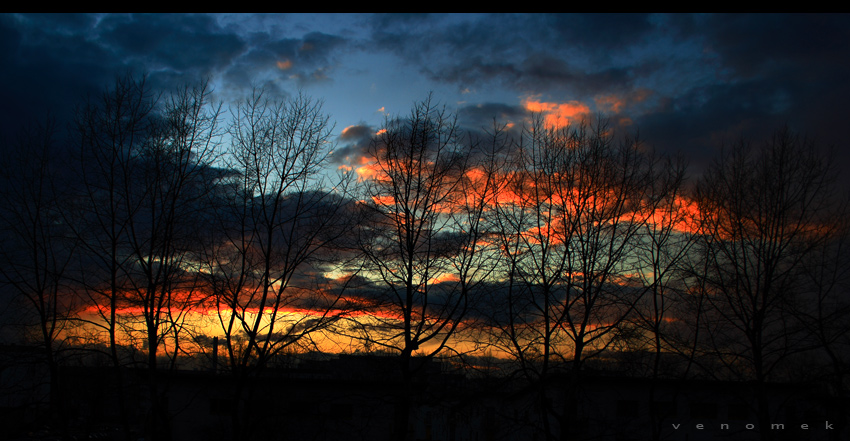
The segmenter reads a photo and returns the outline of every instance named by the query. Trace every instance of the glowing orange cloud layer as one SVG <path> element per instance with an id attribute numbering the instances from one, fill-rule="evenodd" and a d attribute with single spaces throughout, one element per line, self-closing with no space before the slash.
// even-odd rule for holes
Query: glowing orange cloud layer
<path id="1" fill-rule="evenodd" d="M 361 180 L 366 179 L 374 179 L 378 176 L 379 172 L 378 168 L 375 164 L 370 162 L 368 157 L 363 156 L 360 161 L 361 166 L 356 169 L 356 172 Z"/>
<path id="2" fill-rule="evenodd" d="M 486 198 L 485 205 L 490 208 L 509 205 L 530 207 L 535 204 L 542 203 L 560 207 L 568 212 L 599 212 L 608 210 L 608 205 L 618 203 L 619 198 L 613 194 L 609 197 L 597 194 L 582 194 L 579 189 L 537 188 L 543 185 L 531 176 L 522 176 L 516 173 L 503 173 L 491 178 L 504 183 L 513 182 L 509 185 L 504 185 L 497 191 L 492 188 L 485 190 L 485 185 L 494 185 L 492 181 L 488 182 L 487 172 L 480 168 L 473 168 L 465 173 L 470 187 L 464 188 L 460 203 L 465 200 L 467 205 L 476 205 L 481 202 L 481 198 Z M 660 207 L 651 212 L 644 208 L 639 212 L 624 213 L 621 221 L 627 222 L 634 221 L 646 222 L 660 228 L 670 227 L 674 230 L 683 233 L 697 233 L 700 216 L 698 205 L 693 201 L 679 195 L 671 205 Z M 360 161 L 363 165 L 356 170 L 361 179 L 380 179 L 384 174 L 377 165 L 366 157 L 362 157 Z M 565 230 L 563 225 L 553 225 L 541 230 L 529 231 L 525 233 L 528 240 L 540 235 L 550 236 L 552 232 Z M 385 195 L 373 198 L 373 202 L 387 206 L 395 204 L 392 196 Z M 448 205 L 434 208 L 441 213 L 453 212 L 457 207 Z"/>
<path id="3" fill-rule="evenodd" d="M 660 207 L 647 215 L 644 216 L 640 215 L 636 217 L 646 221 L 657 228 L 670 228 L 675 231 L 682 233 L 696 234 L 698 232 L 701 215 L 697 203 L 681 196 L 677 196 L 671 205 Z"/>
<path id="4" fill-rule="evenodd" d="M 444 273 L 434 278 L 429 281 L 430 284 L 437 284 L 447 282 L 459 282 L 460 280 L 459 276 L 454 273 Z"/>
<path id="5" fill-rule="evenodd" d="M 547 128 L 558 128 L 566 126 L 574 122 L 582 120 L 590 113 L 590 109 L 587 105 L 575 100 L 564 103 L 538 101 L 535 97 L 528 97 L 523 100 L 522 104 L 526 110 L 533 112 L 542 114 L 544 118 L 544 122 Z"/>
<path id="6" fill-rule="evenodd" d="M 279 61 L 276 64 L 278 68 L 282 70 L 286 70 L 290 69 L 293 65 L 292 61 L 288 59 L 283 60 Z"/>

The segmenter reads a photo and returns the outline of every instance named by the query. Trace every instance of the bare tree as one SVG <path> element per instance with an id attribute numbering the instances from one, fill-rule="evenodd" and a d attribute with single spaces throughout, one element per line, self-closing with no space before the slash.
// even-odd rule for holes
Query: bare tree
<path id="1" fill-rule="evenodd" d="M 847 254 L 850 229 L 848 223 L 846 193 L 837 192 L 834 196 L 834 208 L 833 221 L 828 224 L 821 224 L 819 233 L 824 239 L 822 246 L 816 248 L 803 262 L 803 294 L 801 299 L 793 304 L 793 314 L 799 321 L 807 337 L 807 343 L 814 347 L 813 351 L 804 353 L 806 363 L 802 366 L 804 373 L 801 377 L 823 382 L 830 386 L 830 391 L 835 399 L 828 412 L 829 421 L 835 421 L 835 429 L 831 434 L 831 439 L 838 440 L 843 439 L 848 427 L 847 417 L 850 412 L 850 393 L 846 379 L 850 373 L 850 324 L 847 319 L 850 309 L 850 258 Z"/>
<path id="2" fill-rule="evenodd" d="M 332 325 L 346 309 L 341 300 L 342 292 L 317 283 L 312 271 L 318 272 L 328 244 L 344 233 L 345 182 L 338 183 L 333 190 L 327 187 L 322 171 L 331 150 L 331 125 L 319 102 L 300 94 L 285 101 L 270 101 L 262 90 L 255 90 L 251 96 L 233 109 L 233 122 L 228 132 L 232 143 L 227 157 L 229 174 L 222 179 L 215 193 L 216 224 L 209 239 L 203 269 L 216 310 L 230 369 L 235 382 L 232 428 L 234 439 L 251 439 L 260 433 L 254 422 L 265 410 L 256 403 L 256 390 L 245 384 L 283 351 L 303 346 L 310 349 L 312 336 Z"/>
<path id="3" fill-rule="evenodd" d="M 112 89 L 92 98 L 77 110 L 75 117 L 75 141 L 79 147 L 79 190 L 72 199 L 74 206 L 67 218 L 82 253 L 74 272 L 84 304 L 92 309 L 93 314 L 77 317 L 89 327 L 106 335 L 97 335 L 98 340 L 107 342 L 109 357 L 115 370 L 116 387 L 120 392 L 124 387 L 123 367 L 130 360 L 121 350 L 127 343 L 119 311 L 124 305 L 127 291 L 131 288 L 126 273 L 133 264 L 134 257 L 130 235 L 133 220 L 140 208 L 139 201 L 134 197 L 139 173 L 135 160 L 151 134 L 156 101 L 144 78 L 138 79 L 128 75 L 118 79 Z M 126 401 L 123 394 L 118 394 L 120 412 L 126 436 L 130 438 L 130 424 Z"/>
<path id="4" fill-rule="evenodd" d="M 97 338 L 107 341 L 119 389 L 123 387 L 122 367 L 140 363 L 148 369 L 149 407 L 143 427 L 149 437 L 168 440 L 171 434 L 166 385 L 161 381 L 159 356 L 169 358 L 169 367 L 174 370 L 180 342 L 181 322 L 194 303 L 194 283 L 189 258 L 196 242 L 194 222 L 202 218 L 200 211 L 211 163 L 217 153 L 219 108 L 210 106 L 207 84 L 183 88 L 161 99 L 150 90 L 144 79 L 128 76 L 117 79 L 114 88 L 88 101 L 76 114 L 75 126 L 80 158 L 80 185 L 72 200 L 77 207 L 65 217 L 73 227 L 74 237 L 82 253 L 76 270 L 77 284 L 88 312 L 77 315 L 85 328 L 102 332 Z M 128 437 L 130 433 L 129 419 L 123 396 L 118 395 Z M 148 351 L 144 360 L 136 360 L 140 345 Z"/>
<path id="5" fill-rule="evenodd" d="M 369 323 L 358 323 L 368 344 L 399 355 L 402 388 L 399 392 L 394 432 L 394 439 L 407 440 L 414 376 L 435 356 L 449 347 L 455 351 L 463 349 L 451 345 L 450 340 L 463 322 L 473 303 L 474 292 L 493 270 L 484 248 L 484 213 L 490 206 L 495 189 L 492 167 L 476 166 L 471 146 L 458 127 L 455 116 L 432 103 L 430 95 L 426 100 L 416 103 L 408 117 L 387 120 L 370 145 L 363 188 L 364 223 L 360 228 L 359 248 L 364 260 L 364 275 L 372 279 L 377 313 Z"/>
<path id="6" fill-rule="evenodd" d="M 684 354 L 689 359 L 688 347 L 682 344 L 681 331 L 683 320 L 687 313 L 683 300 L 687 294 L 684 265 L 697 236 L 696 204 L 691 200 L 685 186 L 686 168 L 683 159 L 679 157 L 653 162 L 653 178 L 648 184 L 652 188 L 646 200 L 646 212 L 650 217 L 644 227 L 638 247 L 633 251 L 642 269 L 637 275 L 648 290 L 635 309 L 635 313 L 626 321 L 629 332 L 623 333 L 620 349 L 631 357 L 640 358 L 639 364 L 631 363 L 626 367 L 634 371 L 641 372 L 651 380 L 648 396 L 648 407 L 651 424 L 651 440 L 663 439 L 666 411 L 657 404 L 657 380 L 663 378 L 684 378 L 689 371 L 687 364 L 671 363 L 671 355 Z M 652 354 L 649 362 L 643 359 L 643 354 Z"/>
<path id="7" fill-rule="evenodd" d="M 191 260 L 198 240 L 197 228 L 204 216 L 202 203 L 212 162 L 218 153 L 220 107 L 210 106 L 208 85 L 202 84 L 195 87 L 185 87 L 165 97 L 162 102 L 162 109 L 156 113 L 147 137 L 131 158 L 137 171 L 128 194 L 129 206 L 134 207 L 127 224 L 128 251 L 132 255 L 123 271 L 127 277 L 126 300 L 128 306 L 139 308 L 147 356 L 151 410 L 148 427 L 149 435 L 157 439 L 169 439 L 171 434 L 167 395 L 168 387 L 160 377 L 159 356 L 167 357 L 170 370 L 175 368 L 180 349 L 182 323 L 186 315 L 197 303 L 195 266 Z"/>
<path id="8" fill-rule="evenodd" d="M 759 427 L 768 427 L 776 408 L 771 409 L 765 388 L 768 381 L 782 379 L 787 358 L 807 348 L 802 330 L 794 316 L 793 306 L 804 300 L 803 295 L 809 289 L 803 273 L 809 259 L 816 259 L 829 238 L 829 229 L 835 222 L 830 196 L 833 189 L 829 166 L 819 155 L 812 143 L 786 129 L 777 132 L 759 149 L 742 142 L 723 154 L 707 172 L 699 184 L 697 196 L 702 224 L 697 248 L 703 260 L 694 275 L 706 306 L 703 324 L 704 346 L 713 360 L 724 369 L 719 375 L 753 382 Z M 770 431 L 761 431 L 761 439 L 771 439 Z"/>
<path id="9" fill-rule="evenodd" d="M 506 195 L 500 197 L 496 218 L 505 264 L 506 293 L 498 301 L 495 334 L 495 342 L 516 359 L 522 372 L 538 391 L 542 430 L 547 438 L 575 439 L 580 433 L 576 404 L 580 375 L 585 362 L 605 352 L 647 290 L 636 275 L 645 269 L 632 251 L 639 246 L 653 207 L 647 202 L 652 195 L 653 169 L 634 138 L 616 143 L 603 119 L 592 125 L 559 128 L 545 127 L 542 118 L 535 118 L 517 146 Z M 558 371 L 568 374 L 564 409 L 559 415 L 551 404 L 549 382 Z"/>
<path id="10" fill-rule="evenodd" d="M 15 315 L 17 324 L 24 326 L 27 340 L 40 345 L 48 370 L 50 422 L 66 429 L 58 370 L 61 358 L 64 335 L 75 307 L 68 285 L 66 271 L 74 254 L 75 243 L 68 239 L 67 225 L 62 220 L 63 203 L 66 195 L 59 183 L 62 176 L 61 161 L 65 155 L 57 146 L 55 123 L 51 119 L 45 124 L 27 127 L 4 154 L 3 174 L 0 183 L 0 233 L 4 244 L 0 249 L 0 286 L 8 287 L 17 295 L 3 308 Z"/>

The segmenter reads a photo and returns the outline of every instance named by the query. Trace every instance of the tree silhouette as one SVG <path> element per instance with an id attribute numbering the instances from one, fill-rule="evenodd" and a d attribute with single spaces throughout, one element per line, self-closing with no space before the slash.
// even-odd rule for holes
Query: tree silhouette
<path id="1" fill-rule="evenodd" d="M 212 195 L 215 214 L 206 243 L 202 266 L 226 352 L 228 365 L 235 382 L 232 417 L 233 439 L 252 439 L 260 433 L 256 421 L 270 411 L 255 403 L 257 390 L 247 387 L 247 382 L 262 370 L 282 351 L 302 346 L 310 349 L 311 336 L 331 326 L 348 309 L 342 300 L 342 291 L 318 284 L 310 271 L 319 271 L 320 260 L 328 245 L 345 232 L 346 184 L 344 176 L 332 192 L 326 186 L 322 171 L 332 147 L 330 142 L 332 127 L 319 102 L 301 94 L 282 102 L 269 100 L 263 90 L 255 90 L 251 96 L 232 110 L 233 120 L 228 132 L 231 142 L 226 158 L 228 168 Z"/>
<path id="2" fill-rule="evenodd" d="M 752 381 L 759 426 L 768 428 L 776 408 L 771 409 L 765 388 L 768 381 L 783 379 L 784 364 L 790 356 L 807 348 L 801 328 L 793 315 L 793 305 L 809 301 L 804 297 L 809 287 L 804 275 L 808 259 L 816 259 L 829 238 L 829 229 L 836 221 L 831 203 L 832 181 L 829 167 L 809 140 L 802 138 L 785 128 L 776 132 L 771 139 L 757 149 L 742 141 L 721 156 L 704 175 L 698 186 L 697 197 L 701 220 L 697 249 L 701 258 L 694 275 L 705 305 L 702 332 L 712 360 L 724 369 L 718 375 L 745 381 Z M 762 430 L 761 439 L 771 439 L 770 431 Z"/>
<path id="3" fill-rule="evenodd" d="M 64 333 L 70 325 L 75 306 L 70 291 L 67 272 L 70 262 L 75 256 L 75 243 L 68 238 L 68 226 L 63 220 L 62 215 L 67 194 L 59 184 L 64 176 L 60 166 L 65 155 L 58 147 L 55 121 L 49 120 L 45 123 L 26 127 L 4 155 L 2 167 L 4 171 L 0 185 L 0 230 L 4 244 L 0 249 L 0 286 L 9 287 L 15 295 L 3 309 L 16 315 L 15 324 L 24 326 L 28 341 L 33 341 L 41 348 L 48 370 L 50 421 L 62 429 L 66 429 L 59 377 L 61 351 L 65 348 Z"/>
<path id="4" fill-rule="evenodd" d="M 198 219 L 211 162 L 217 153 L 219 108 L 210 106 L 208 85 L 182 88 L 164 97 L 153 95 L 144 79 L 127 76 L 117 80 L 114 88 L 91 100 L 77 112 L 75 128 L 80 155 L 81 185 L 73 199 L 77 207 L 67 215 L 74 228 L 75 238 L 83 253 L 77 273 L 85 303 L 95 311 L 95 318 L 80 317 L 87 325 L 106 332 L 111 357 L 121 389 L 122 375 L 120 367 L 137 363 L 135 352 L 139 345 L 148 350 L 143 364 L 147 367 L 150 414 L 144 429 L 150 437 L 168 440 L 171 436 L 166 384 L 160 370 L 159 356 L 167 356 L 169 369 L 174 369 L 179 351 L 183 317 L 195 303 L 194 273 L 187 271 L 197 238 L 194 222 Z M 120 354 L 120 347 L 131 347 L 128 354 Z"/>
<path id="5" fill-rule="evenodd" d="M 584 363 L 604 353 L 622 330 L 628 318 L 648 289 L 636 276 L 646 269 L 633 251 L 639 248 L 652 212 L 658 206 L 653 201 L 654 170 L 648 157 L 642 153 L 636 140 L 627 138 L 616 143 L 604 121 L 572 127 L 547 127 L 539 116 L 527 128 L 515 149 L 514 161 L 508 172 L 509 182 L 500 198 L 495 220 L 505 264 L 506 294 L 497 299 L 494 342 L 518 361 L 522 373 L 534 385 L 541 410 L 540 427 L 547 438 L 574 439 L 581 436 L 581 425 L 577 418 L 577 392 Z M 564 398 L 565 407 L 560 415 L 552 405 L 550 379 L 559 372 L 566 373 L 569 379 Z"/>
<path id="6" fill-rule="evenodd" d="M 130 219 L 127 234 L 132 260 L 126 270 L 128 285 L 126 294 L 128 306 L 139 308 L 144 332 L 152 409 L 150 435 L 158 439 L 169 439 L 171 435 L 166 384 L 160 379 L 158 357 L 167 356 L 170 370 L 175 368 L 180 349 L 181 332 L 186 314 L 198 303 L 196 292 L 196 273 L 188 271 L 198 238 L 197 221 L 202 213 L 202 201 L 209 169 L 218 152 L 220 107 L 210 106 L 208 85 L 202 84 L 195 87 L 184 87 L 161 100 L 163 109 L 156 114 L 149 135 L 133 159 L 138 173 L 130 194 L 135 211 Z"/>
<path id="7" fill-rule="evenodd" d="M 72 199 L 73 205 L 67 217 L 82 255 L 74 272 L 83 303 L 92 307 L 94 317 L 80 316 L 79 320 L 104 334 L 96 336 L 98 342 L 107 341 L 108 353 L 113 367 L 117 390 L 123 391 L 125 383 L 123 368 L 131 361 L 129 356 L 120 349 L 126 345 L 127 334 L 121 330 L 126 323 L 119 313 L 132 286 L 128 278 L 135 259 L 130 235 L 141 201 L 136 197 L 139 169 L 136 161 L 154 129 L 154 114 L 157 102 L 144 79 L 127 75 L 117 79 L 113 88 L 91 98 L 77 110 L 74 121 L 73 138 L 80 159 L 78 168 L 80 185 Z M 130 439 L 130 422 L 125 396 L 121 392 L 118 403 L 125 434 Z"/>
<path id="8" fill-rule="evenodd" d="M 363 338 L 370 344 L 399 355 L 402 383 L 396 414 L 394 439 L 409 439 L 408 431 L 413 379 L 429 360 L 446 349 L 473 304 L 474 293 L 492 270 L 492 264 L 483 249 L 484 216 L 495 190 L 492 168 L 478 167 L 472 154 L 472 147 L 458 127 L 455 116 L 434 104 L 430 97 L 416 104 L 406 118 L 388 119 L 373 140 L 368 151 L 370 162 L 364 169 L 362 208 L 365 222 L 359 230 L 359 248 L 364 260 L 364 274 L 374 280 L 376 315 L 372 323 L 359 323 Z"/>
<path id="9" fill-rule="evenodd" d="M 652 163 L 652 180 L 646 184 L 650 187 L 644 212 L 650 216 L 644 224 L 636 247 L 631 251 L 637 262 L 636 268 L 642 268 L 636 275 L 647 291 L 636 305 L 634 313 L 624 321 L 624 325 L 612 347 L 621 354 L 621 358 L 625 363 L 622 367 L 637 376 L 643 376 L 651 379 L 648 394 L 651 440 L 663 439 L 663 430 L 669 430 L 665 420 L 665 410 L 656 404 L 659 380 L 666 378 L 684 378 L 688 371 L 686 364 L 684 370 L 679 363 L 670 363 L 672 354 L 687 355 L 688 346 L 683 344 L 682 331 L 687 332 L 687 328 L 683 329 L 681 318 L 687 314 L 682 298 L 687 295 L 685 279 L 687 273 L 683 268 L 695 240 L 696 211 L 685 186 L 686 166 L 683 157 L 669 158 L 655 158 Z"/>

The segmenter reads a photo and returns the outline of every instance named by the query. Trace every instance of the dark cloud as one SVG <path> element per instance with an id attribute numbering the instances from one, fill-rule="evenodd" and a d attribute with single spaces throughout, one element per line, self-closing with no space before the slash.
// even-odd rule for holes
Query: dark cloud
<path id="1" fill-rule="evenodd" d="M 513 38 L 512 44 L 508 44 L 510 36 L 517 37 L 513 31 L 517 24 L 508 21 L 506 16 L 460 16 L 461 20 L 447 20 L 445 16 L 417 15 L 409 16 L 377 15 L 370 22 L 372 30 L 370 38 L 371 50 L 390 51 L 402 60 L 415 66 L 432 79 L 449 83 L 479 84 L 483 81 L 516 79 L 517 72 L 513 66 L 516 60 L 502 55 L 503 51 L 525 45 L 523 39 Z"/>
<path id="2" fill-rule="evenodd" d="M 844 108 L 850 96 L 850 16 L 838 14 L 408 14 L 377 14 L 340 24 L 339 28 L 313 27 L 286 16 L 252 16 L 100 14 L 7 14 L 0 16 L 0 82 L 5 85 L 0 92 L 6 111 L 0 130 L 8 135 L 26 122 L 43 117 L 49 112 L 67 118 L 79 100 L 108 86 L 118 74 L 148 72 L 151 86 L 166 89 L 213 76 L 218 82 L 216 94 L 227 101 L 244 98 L 251 86 L 265 87 L 269 95 L 280 99 L 289 95 L 292 87 L 330 83 L 341 73 L 361 72 L 367 68 L 342 65 L 357 50 L 408 65 L 434 83 L 472 92 L 462 97 L 472 103 L 459 110 L 463 125 L 474 130 L 490 125 L 493 118 L 516 121 L 523 116 L 515 101 L 531 95 L 553 104 L 577 100 L 626 123 L 664 151 L 693 150 L 696 158 L 707 157 L 720 137 L 742 135 L 756 138 L 785 123 L 828 144 L 841 145 L 847 120 Z M 361 153 L 369 137 L 342 136 L 333 160 L 336 164 Z M 498 110 L 498 99 L 515 100 Z M 274 33 L 297 28 L 302 34 Z M 391 64 L 377 69 L 395 69 Z"/>
<path id="3" fill-rule="evenodd" d="M 0 132 L 9 137 L 21 127 L 34 120 L 43 120 L 48 114 L 68 118 L 75 104 L 82 98 L 99 90 L 120 67 L 108 51 L 86 37 L 93 22 L 85 17 L 45 15 L 25 16 L 3 14 L 0 18 L 0 36 L 3 67 L 0 71 L 0 84 L 4 85 L 0 91 L 5 116 L 0 124 Z"/>
<path id="4" fill-rule="evenodd" d="M 119 15 L 111 15 L 104 18 L 99 25 L 102 30 L 99 34 L 104 45 L 112 49 L 118 57 L 127 61 L 140 61 L 150 70 L 169 69 L 184 71 L 194 71 L 204 75 L 227 64 L 245 50 L 245 43 L 238 36 L 227 33 L 220 28 L 213 17 L 205 15 L 146 14 L 125 16 Z"/>
<path id="5" fill-rule="evenodd" d="M 366 125 L 359 125 L 355 126 L 352 126 L 345 129 L 340 136 L 340 140 L 347 142 L 361 142 L 370 139 L 373 133 L 374 133 L 374 129 Z"/>
<path id="6" fill-rule="evenodd" d="M 718 52 L 725 66 L 734 70 L 736 76 L 773 76 L 784 70 L 806 70 L 817 75 L 824 68 L 850 69 L 839 57 L 846 56 L 850 39 L 850 29 L 847 15 L 837 14 L 718 14 L 705 17 L 705 24 L 695 31 L 705 33 L 706 50 Z"/>
<path id="7" fill-rule="evenodd" d="M 542 16 L 545 28 L 551 28 L 555 39 L 565 46 L 576 46 L 586 50 L 598 56 L 606 56 L 608 52 L 622 49 L 648 38 L 655 27 L 649 14 L 609 14 L 547 14 Z"/>
<path id="8" fill-rule="evenodd" d="M 632 86 L 632 77 L 631 70 L 626 68 L 612 67 L 603 68 L 597 71 L 587 71 L 573 67 L 566 60 L 542 54 L 538 54 L 528 57 L 522 64 L 523 75 L 517 84 L 522 90 L 538 91 L 542 90 L 555 91 L 566 91 L 576 97 L 590 97 L 600 93 L 627 90 Z"/>
<path id="9" fill-rule="evenodd" d="M 41 118 L 49 112 L 63 120 L 69 119 L 74 107 L 85 98 L 108 87 L 116 77 L 129 72 L 137 74 L 148 73 L 150 82 L 155 88 L 167 89 L 204 79 L 244 50 L 244 43 L 236 35 L 223 33 L 212 17 L 200 15 L 106 15 L 84 14 L 36 14 L 32 15 L 6 15 L 0 19 L 0 35 L 2 33 L 4 65 L 0 78 L 3 84 L 15 86 L 3 88 L 4 105 L 15 110 L 13 119 L 4 121 L 4 132 L 15 132 L 23 121 Z"/>
<path id="10" fill-rule="evenodd" d="M 399 53 L 408 59 L 417 59 L 422 45 L 427 44 L 427 40 L 423 36 L 427 30 L 440 23 L 432 19 L 435 18 L 428 14 L 377 14 L 372 16 L 367 24 L 371 28 L 372 32 L 370 37 L 372 45 Z M 415 46 L 417 50 L 410 51 Z"/>
<path id="11" fill-rule="evenodd" d="M 423 73 L 435 81 L 474 87 L 484 87 L 491 84 L 511 88 L 528 93 L 538 93 L 553 90 L 585 96 L 610 88 L 623 89 L 630 85 L 633 66 L 625 67 L 610 63 L 609 53 L 615 49 L 627 53 L 631 46 L 642 42 L 656 28 L 646 15 L 522 15 L 494 14 L 490 15 L 461 16 L 464 20 L 449 18 L 439 21 L 432 17 L 420 17 L 417 26 L 396 26 L 387 17 L 373 21 L 373 41 L 380 49 L 391 51 L 410 63 L 418 65 Z"/>
<path id="12" fill-rule="evenodd" d="M 481 103 L 475 104 L 467 105 L 459 109 L 458 113 L 459 119 L 462 125 L 472 130 L 479 129 L 489 130 L 493 127 L 493 123 L 520 122 L 529 116 L 529 112 L 521 106 L 515 105 L 509 105 L 501 103 Z"/>
<path id="13" fill-rule="evenodd" d="M 372 136 L 377 130 L 369 126 L 361 124 L 345 128 L 339 138 L 340 145 L 336 148 L 331 156 L 331 161 L 335 164 L 354 164 L 365 154 L 372 140 Z"/>
<path id="14" fill-rule="evenodd" d="M 843 108 L 850 95 L 847 79 L 850 75 L 850 16 L 835 14 L 679 14 L 675 15 L 655 14 L 497 14 L 453 16 L 376 16 L 371 22 L 374 47 L 391 52 L 416 67 L 432 81 L 485 92 L 491 89 L 512 90 L 519 95 L 541 95 L 549 103 L 579 100 L 624 122 L 665 151 L 693 151 L 696 162 L 706 161 L 725 137 L 745 136 L 757 139 L 786 123 L 799 131 L 814 135 L 827 145 L 844 142 L 840 130 L 847 122 Z M 464 109 L 479 126 L 483 118 L 470 107 Z M 615 106 L 604 98 L 609 96 L 622 104 Z"/>
<path id="15" fill-rule="evenodd" d="M 642 133 L 648 135 L 649 141 L 669 151 L 682 150 L 689 152 L 697 169 L 702 169 L 722 145 L 743 137 L 758 142 L 783 125 L 788 124 L 792 129 L 816 138 L 825 145 L 839 145 L 844 142 L 841 129 L 847 122 L 845 107 L 850 91 L 846 79 L 850 74 L 850 66 L 845 61 L 850 55 L 850 17 L 822 15 L 713 15 L 694 17 L 680 25 L 682 33 L 701 40 L 706 53 L 713 54 L 718 65 L 717 76 L 711 83 L 694 86 L 677 95 L 665 97 L 658 107 L 635 119 Z"/>
<path id="16" fill-rule="evenodd" d="M 249 86 L 257 86 L 265 88 L 269 95 L 278 98 L 286 98 L 289 94 L 285 87 L 286 82 L 281 80 L 293 81 L 299 88 L 317 83 L 332 81 L 331 75 L 337 64 L 336 55 L 341 48 L 345 47 L 347 40 L 338 36 L 312 31 L 301 38 L 288 38 L 276 39 L 266 33 L 253 33 L 247 36 L 248 48 L 244 53 L 232 61 L 223 74 L 229 90 L 224 91 L 230 101 L 244 96 Z"/>
<path id="17" fill-rule="evenodd" d="M 267 86 L 270 94 L 279 97 L 287 95 L 280 78 L 300 86 L 329 80 L 336 63 L 334 55 L 347 41 L 341 37 L 319 32 L 310 32 L 299 38 L 278 38 L 263 32 L 244 32 L 231 26 L 223 27 L 216 16 L 200 14 L 8 14 L 0 17 L 0 57 L 4 66 L 0 79 L 5 86 L 0 94 L 6 107 L 15 109 L 14 116 L 3 121 L 3 132 L 12 133 L 25 121 L 42 117 L 49 111 L 66 118 L 81 99 L 106 88 L 118 76 L 130 72 L 137 74 L 147 73 L 152 87 L 165 90 L 219 76 L 226 81 L 220 96 L 229 100 L 245 93 L 252 86 Z"/>

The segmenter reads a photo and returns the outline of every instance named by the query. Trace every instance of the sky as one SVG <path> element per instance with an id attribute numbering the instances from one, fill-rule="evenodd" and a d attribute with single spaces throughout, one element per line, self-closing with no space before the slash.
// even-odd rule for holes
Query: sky
<path id="1" fill-rule="evenodd" d="M 723 145 L 743 138 L 757 142 L 784 124 L 837 151 L 843 164 L 850 155 L 846 151 L 847 103 L 850 97 L 850 16 L 835 14 L 814 15 L 518 14 L 4 14 L 0 16 L 0 97 L 4 107 L 1 135 L 12 136 L 20 125 L 51 114 L 62 122 L 82 99 L 105 88 L 121 73 L 147 74 L 152 85 L 167 90 L 208 78 L 215 88 L 215 97 L 228 105 L 247 96 L 252 87 L 264 87 L 270 95 L 285 98 L 301 91 L 324 102 L 339 137 L 334 162 L 342 163 L 357 156 L 365 138 L 376 131 L 387 116 L 403 115 L 428 94 L 458 115 L 463 126 L 475 129 L 491 126 L 494 121 L 518 123 L 537 111 L 554 120 L 575 122 L 602 112 L 615 126 L 640 135 L 645 143 L 664 153 L 685 153 L 695 171 L 705 166 Z"/>
<path id="2" fill-rule="evenodd" d="M 0 14 L 0 149 L 21 127 L 50 115 L 64 125 L 72 119 L 74 107 L 128 73 L 147 76 L 149 85 L 164 92 L 205 80 L 213 86 L 213 98 L 228 107 L 250 96 L 252 88 L 262 87 L 270 97 L 286 99 L 301 92 L 322 101 L 334 125 L 334 149 L 329 170 L 356 164 L 385 119 L 406 115 L 415 103 L 429 97 L 457 114 L 460 124 L 471 131 L 492 127 L 493 122 L 521 125 L 536 112 L 555 124 L 576 123 L 602 113 L 621 132 L 641 135 L 642 143 L 666 154 L 683 154 L 690 162 L 691 175 L 698 175 L 722 148 L 743 138 L 758 143 L 784 125 L 836 150 L 835 168 L 840 171 L 850 165 L 847 105 L 850 93 L 850 15 L 575 14 Z"/>

